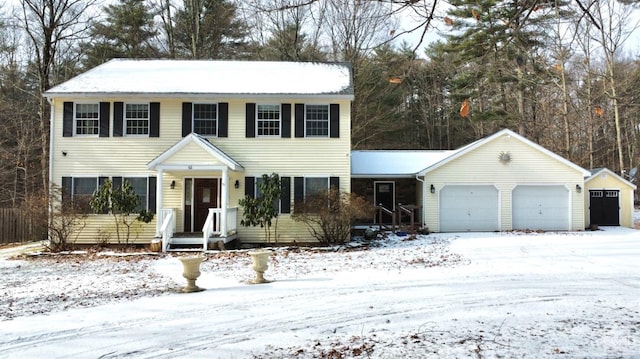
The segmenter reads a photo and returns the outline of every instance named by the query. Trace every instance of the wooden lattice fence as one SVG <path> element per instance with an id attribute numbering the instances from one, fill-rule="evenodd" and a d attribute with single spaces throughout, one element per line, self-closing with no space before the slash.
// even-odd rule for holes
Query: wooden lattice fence
<path id="1" fill-rule="evenodd" d="M 0 208 L 0 244 L 7 244 L 5 243 L 32 241 L 38 239 L 38 231 L 33 224 L 33 222 L 29 216 L 24 214 L 21 210 L 13 208 Z"/>

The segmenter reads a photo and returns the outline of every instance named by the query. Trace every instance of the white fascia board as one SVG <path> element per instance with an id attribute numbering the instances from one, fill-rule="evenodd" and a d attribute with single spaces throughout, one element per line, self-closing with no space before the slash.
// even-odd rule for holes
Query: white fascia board
<path id="1" fill-rule="evenodd" d="M 587 178 L 585 180 L 585 185 L 588 181 L 589 182 L 604 172 L 613 177 L 619 180 L 635 190 L 637 189 L 637 186 L 631 182 L 620 176 L 607 168 L 601 168 L 601 169 L 592 174 Z"/>
<path id="2" fill-rule="evenodd" d="M 126 93 L 122 92 L 108 93 L 86 92 L 77 93 L 75 92 L 48 92 L 42 96 L 50 99 L 61 98 L 120 98 L 143 99 L 155 98 L 162 99 L 209 99 L 213 98 L 226 99 L 245 99 L 249 98 L 268 99 L 276 99 L 287 98 L 308 100 L 309 99 L 332 100 L 343 100 L 354 101 L 354 95 L 340 94 L 289 94 L 285 93 L 279 94 L 264 94 L 252 93 L 240 94 L 218 93 L 155 93 L 151 92 L 147 93 Z"/>
<path id="3" fill-rule="evenodd" d="M 158 170 L 171 171 L 222 171 L 229 168 L 224 165 L 214 165 L 192 164 L 161 164 L 154 167 Z"/>

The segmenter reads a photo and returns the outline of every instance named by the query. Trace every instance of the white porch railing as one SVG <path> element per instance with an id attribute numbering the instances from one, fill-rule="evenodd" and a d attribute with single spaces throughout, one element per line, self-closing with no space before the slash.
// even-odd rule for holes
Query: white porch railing
<path id="1" fill-rule="evenodd" d="M 161 222 L 160 228 L 160 232 L 162 237 L 162 251 L 166 252 L 167 248 L 175 230 L 175 209 L 161 209 L 161 215 L 159 219 Z"/>
<path id="2" fill-rule="evenodd" d="M 203 234 L 203 250 L 207 251 L 209 238 L 215 235 L 225 238 L 230 234 L 236 232 L 237 228 L 237 218 L 238 208 L 226 208 L 226 219 L 223 220 L 223 208 L 210 208 L 204 225 L 202 230 Z"/>
<path id="3" fill-rule="evenodd" d="M 204 252 L 208 249 L 208 242 L 211 237 L 217 236 L 226 242 L 234 239 L 237 231 L 237 224 L 238 208 L 228 208 L 224 212 L 222 208 L 210 208 L 204 225 L 202 229 L 202 243 Z M 160 222 L 160 235 L 162 239 L 162 251 L 166 252 L 174 241 L 179 244 L 184 244 L 189 242 L 184 242 L 185 238 L 174 237 L 176 226 L 176 209 L 168 208 L 163 208 L 160 212 L 158 219 Z M 226 211 L 226 218 L 223 217 Z"/>

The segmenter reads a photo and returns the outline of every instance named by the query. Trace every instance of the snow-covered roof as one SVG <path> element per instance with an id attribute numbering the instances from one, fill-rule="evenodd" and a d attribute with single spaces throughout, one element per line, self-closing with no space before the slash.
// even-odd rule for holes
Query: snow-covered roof
<path id="1" fill-rule="evenodd" d="M 397 177 L 415 177 L 416 174 L 425 168 L 449 156 L 456 151 L 448 150 L 372 150 L 368 151 L 351 151 L 351 176 L 354 178 L 363 177 L 367 178 L 374 177 L 386 178 Z"/>
<path id="2" fill-rule="evenodd" d="M 161 97 L 171 97 L 183 95 L 224 95 L 228 97 L 247 95 L 275 96 L 288 95 L 319 96 L 353 99 L 353 86 L 350 66 L 343 63 L 245 61 L 134 59 L 114 59 L 92 69 L 46 91 L 45 97 L 66 96 L 125 95 L 153 95 Z"/>

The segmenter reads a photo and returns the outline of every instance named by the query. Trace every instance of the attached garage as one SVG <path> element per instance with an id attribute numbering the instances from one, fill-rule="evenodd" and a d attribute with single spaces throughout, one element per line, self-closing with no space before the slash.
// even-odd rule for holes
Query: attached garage
<path id="1" fill-rule="evenodd" d="M 551 231 L 580 230 L 585 229 L 584 212 L 585 179 L 590 173 L 586 170 L 512 131 L 506 129 L 452 152 L 445 158 L 424 168 L 416 177 L 422 184 L 424 225 L 434 232 L 535 230 Z"/>
<path id="2" fill-rule="evenodd" d="M 571 212 L 570 207 L 570 193 L 569 189 L 562 185 L 517 185 L 512 193 L 512 213 L 513 229 L 546 230 L 571 230 L 571 225 L 570 216 Z"/>
<path id="3" fill-rule="evenodd" d="M 497 231 L 500 229 L 499 224 L 499 197 L 497 188 L 492 185 L 446 185 L 440 191 L 440 231 L 445 232 L 482 231 Z"/>

